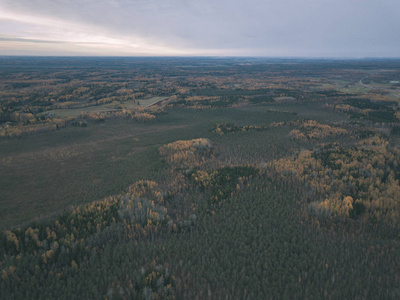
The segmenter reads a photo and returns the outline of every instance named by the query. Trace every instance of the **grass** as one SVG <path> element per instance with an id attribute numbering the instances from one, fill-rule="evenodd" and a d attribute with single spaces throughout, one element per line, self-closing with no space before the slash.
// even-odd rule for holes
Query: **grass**
<path id="1" fill-rule="evenodd" d="M 59 109 L 49 110 L 44 112 L 38 115 L 45 115 L 52 114 L 55 116 L 63 118 L 66 117 L 78 117 L 82 112 L 86 112 L 90 113 L 95 112 L 116 111 L 120 110 L 118 109 L 111 108 L 106 105 L 101 105 L 97 106 L 91 106 L 83 108 Z"/>
<path id="2" fill-rule="evenodd" d="M 157 97 L 153 97 L 145 99 L 142 99 L 138 100 L 141 107 L 146 107 L 150 106 L 155 103 L 169 98 L 170 97 L 165 97 L 159 96 Z"/>
<path id="3" fill-rule="evenodd" d="M 0 173 L 0 181 L 3 192 L 0 198 L 1 205 L 5 208 L 1 214 L 1 226 L 15 224 L 25 221 L 42 214 L 48 214 L 54 211 L 59 211 L 70 205 L 76 205 L 102 198 L 108 195 L 118 193 L 134 182 L 141 179 L 157 179 L 162 173 L 164 166 L 158 157 L 157 146 L 152 143 L 138 143 L 136 140 L 146 133 L 137 128 L 136 132 L 132 132 L 135 127 L 121 122 L 116 122 L 112 124 L 106 124 L 103 128 L 99 125 L 90 126 L 92 131 L 86 139 L 80 136 L 70 144 L 63 143 L 54 135 L 47 135 L 48 146 L 41 143 L 45 138 L 40 141 L 33 141 L 29 148 L 24 151 L 2 155 L 1 166 L 4 171 Z M 67 139 L 71 129 L 67 129 L 54 133 L 63 136 L 66 132 Z M 158 137 L 160 129 L 155 129 L 153 136 Z M 36 138 L 32 136 L 25 139 L 27 143 Z M 123 133 L 118 135 L 118 131 Z"/>
<path id="4" fill-rule="evenodd" d="M 332 112 L 323 112 L 318 105 L 288 104 L 276 106 L 252 106 L 233 109 L 209 109 L 199 110 L 180 108 L 169 110 L 167 114 L 159 116 L 156 121 L 148 123 L 140 123 L 130 120 L 111 119 L 101 123 L 90 123 L 86 128 L 70 127 L 57 131 L 0 140 L 0 205 L 2 209 L 0 213 L 0 228 L 15 226 L 38 217 L 44 217 L 62 211 L 71 205 L 77 205 L 104 198 L 109 195 L 120 193 L 134 182 L 142 179 L 159 180 L 166 176 L 167 166 L 159 156 L 157 150 L 161 145 L 175 141 L 203 137 L 210 138 L 212 142 L 220 148 L 220 154 L 226 161 L 237 162 L 264 161 L 285 153 L 295 146 L 288 138 L 289 127 L 257 132 L 242 132 L 219 136 L 211 131 L 217 123 L 232 122 L 240 126 L 247 125 L 264 125 L 279 121 L 288 121 L 307 117 L 325 120 L 343 118 L 343 116 Z M 271 107 L 282 112 L 270 112 Z M 297 112 L 297 115 L 283 111 Z"/>
<path id="5" fill-rule="evenodd" d="M 166 96 L 157 96 L 155 97 L 148 98 L 142 99 L 138 99 L 137 102 L 131 101 L 127 101 L 123 102 L 123 106 L 127 108 L 128 109 L 132 109 L 138 106 L 138 105 L 141 107 L 148 107 L 154 104 L 154 103 L 170 98 Z"/>
<path id="6" fill-rule="evenodd" d="M 112 108 L 109 104 L 105 104 L 107 105 L 92 106 L 81 108 L 75 108 L 55 109 L 46 111 L 39 114 L 40 115 L 44 115 L 53 114 L 54 116 L 63 118 L 68 117 L 77 117 L 83 112 L 91 113 L 96 112 L 117 111 L 121 109 Z M 154 97 L 143 99 L 138 100 L 141 107 L 146 107 L 150 106 L 155 103 L 169 98 L 165 97 L 157 96 L 159 97 Z M 138 106 L 138 104 L 132 101 L 128 101 L 123 103 L 126 108 L 131 109 Z"/>

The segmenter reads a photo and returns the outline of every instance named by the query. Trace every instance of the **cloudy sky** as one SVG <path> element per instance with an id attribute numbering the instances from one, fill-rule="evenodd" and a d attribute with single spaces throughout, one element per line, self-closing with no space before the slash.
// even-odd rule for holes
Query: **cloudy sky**
<path id="1" fill-rule="evenodd" d="M 111 55 L 126 56 L 149 55 L 274 56 L 315 57 L 400 57 L 400 0 L 0 0 L 0 55 Z"/>

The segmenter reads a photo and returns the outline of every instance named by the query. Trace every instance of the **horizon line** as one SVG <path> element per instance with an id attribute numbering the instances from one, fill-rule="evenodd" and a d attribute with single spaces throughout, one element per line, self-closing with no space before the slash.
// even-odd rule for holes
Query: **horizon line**
<path id="1" fill-rule="evenodd" d="M 0 54 L 0 58 L 16 57 L 31 58 L 247 58 L 270 59 L 325 59 L 348 60 L 359 60 L 374 59 L 379 60 L 390 59 L 400 59 L 400 56 L 397 57 L 393 56 L 281 56 L 239 55 L 144 55 L 78 55 L 46 55 L 34 54 L 30 55 L 6 54 Z"/>

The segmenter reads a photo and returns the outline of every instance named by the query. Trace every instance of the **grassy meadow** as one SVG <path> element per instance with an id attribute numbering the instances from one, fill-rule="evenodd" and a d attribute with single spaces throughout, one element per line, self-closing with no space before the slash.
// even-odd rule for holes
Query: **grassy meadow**
<path id="1" fill-rule="evenodd" d="M 293 143 L 289 139 L 289 128 L 280 128 L 256 132 L 220 136 L 211 132 L 216 123 L 234 123 L 238 125 L 265 125 L 274 122 L 290 121 L 303 118 L 315 118 L 337 120 L 344 117 L 335 113 L 327 112 L 321 114 L 317 105 L 306 107 L 294 104 L 286 104 L 278 106 L 252 106 L 239 108 L 194 110 L 190 109 L 178 109 L 170 110 L 164 115 L 159 116 L 157 120 L 145 124 L 127 120 L 110 119 L 101 123 L 91 122 L 86 128 L 68 127 L 55 132 L 49 132 L 12 139 L 3 139 L 0 144 L 1 164 L 0 184 L 4 187 L 1 196 L 0 203 L 5 209 L 1 210 L 0 227 L 15 226 L 38 217 L 43 217 L 54 212 L 60 212 L 72 205 L 78 205 L 115 194 L 126 188 L 132 183 L 141 179 L 155 180 L 163 177 L 166 166 L 156 151 L 161 145 L 177 140 L 184 140 L 202 137 L 209 138 L 223 149 L 222 155 L 234 157 L 233 161 L 251 161 L 256 155 L 260 160 L 271 159 L 291 150 Z"/>

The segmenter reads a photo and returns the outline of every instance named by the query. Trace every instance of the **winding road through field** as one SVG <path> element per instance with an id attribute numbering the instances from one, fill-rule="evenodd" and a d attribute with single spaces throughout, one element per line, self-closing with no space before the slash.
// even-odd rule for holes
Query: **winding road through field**
<path id="1" fill-rule="evenodd" d="M 361 81 L 366 78 L 368 77 L 364 77 L 360 79 L 359 83 L 365 87 L 371 89 L 375 89 L 375 88 L 365 84 Z"/>
<path id="2" fill-rule="evenodd" d="M 368 76 L 361 78 L 359 82 L 359 84 L 360 84 L 366 88 L 373 90 L 371 89 L 378 89 L 376 88 L 371 86 L 363 83 L 362 80 L 368 77 Z M 398 97 L 400 97 L 400 94 L 396 94 L 392 93 L 388 90 L 384 89 L 386 91 Z"/>

